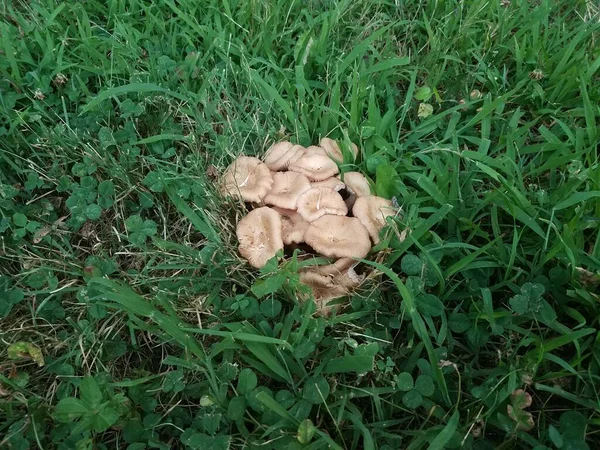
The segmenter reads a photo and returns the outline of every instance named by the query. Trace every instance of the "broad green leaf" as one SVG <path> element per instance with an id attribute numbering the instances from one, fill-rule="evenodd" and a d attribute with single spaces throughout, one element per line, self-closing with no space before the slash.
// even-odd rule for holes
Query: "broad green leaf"
<path id="1" fill-rule="evenodd" d="M 412 390 L 414 386 L 414 382 L 413 378 L 411 374 L 406 372 L 403 372 L 396 376 L 396 385 L 399 390 L 404 391 L 408 391 Z"/>
<path id="2" fill-rule="evenodd" d="M 414 387 L 414 389 L 418 391 L 421 395 L 429 397 L 433 395 L 435 389 L 434 385 L 433 380 L 429 375 L 421 375 L 417 377 Z"/>
<path id="3" fill-rule="evenodd" d="M 102 393 L 98 384 L 94 377 L 88 375 L 83 378 L 79 386 L 79 395 L 81 399 L 89 408 L 94 409 L 102 403 L 103 397 Z"/>
<path id="4" fill-rule="evenodd" d="M 54 418 L 60 422 L 68 422 L 76 420 L 85 414 L 89 412 L 89 406 L 84 403 L 80 400 L 76 398 L 69 397 L 59 401 L 59 402 L 56 406 L 53 414 Z"/>
<path id="5" fill-rule="evenodd" d="M 17 226 L 22 228 L 26 226 L 28 221 L 26 216 L 24 214 L 20 213 L 14 213 L 12 217 L 13 223 Z"/>
<path id="6" fill-rule="evenodd" d="M 239 397 L 234 397 L 230 400 L 227 411 L 227 417 L 231 420 L 235 421 L 242 420 L 244 416 L 246 409 L 246 399 L 241 396 L 237 396 Z"/>
<path id="7" fill-rule="evenodd" d="M 286 273 L 278 273 L 274 275 L 267 278 L 261 279 L 257 279 L 251 287 L 252 292 L 256 297 L 261 298 L 269 294 L 277 292 L 285 283 L 288 277 Z"/>
<path id="8" fill-rule="evenodd" d="M 310 419 L 306 419 L 299 424 L 297 438 L 300 444 L 306 445 L 310 443 L 314 436 L 316 431 L 316 428 Z"/>
<path id="9" fill-rule="evenodd" d="M 432 89 L 427 86 L 422 86 L 415 91 L 414 98 L 419 101 L 427 101 L 431 98 L 432 94 Z"/>
<path id="10" fill-rule="evenodd" d="M 237 390 L 239 395 L 244 395 L 252 391 L 257 385 L 257 377 L 255 373 L 251 369 L 245 368 L 240 373 L 238 379 Z"/>
<path id="11" fill-rule="evenodd" d="M 416 409 L 422 404 L 423 400 L 422 396 L 417 390 L 413 389 L 405 393 L 402 398 L 402 401 L 405 406 L 410 409 Z"/>
<path id="12" fill-rule="evenodd" d="M 304 385 L 303 390 L 303 398 L 309 402 L 316 405 L 319 404 L 324 403 L 329 395 L 330 391 L 330 386 L 325 377 L 319 375 L 307 379 Z"/>
<path id="13" fill-rule="evenodd" d="M 413 254 L 409 253 L 404 256 L 401 261 L 401 267 L 403 272 L 410 276 L 419 276 L 423 269 L 423 263 L 421 259 L 417 256 Z"/>
<path id="14" fill-rule="evenodd" d="M 96 220 L 100 218 L 102 214 L 102 208 L 97 204 L 94 203 L 87 206 L 85 212 L 87 218 L 91 220 Z"/>
<path id="15" fill-rule="evenodd" d="M 260 312 L 267 318 L 273 318 L 277 317 L 280 313 L 282 309 L 282 305 L 280 301 L 275 299 L 271 298 L 265 300 L 261 302 L 260 307 Z"/>
<path id="16" fill-rule="evenodd" d="M 92 424 L 96 432 L 100 433 L 105 431 L 109 429 L 112 425 L 116 423 L 119 418 L 119 414 L 114 408 L 107 406 L 102 406 L 96 413 L 92 415 Z"/>

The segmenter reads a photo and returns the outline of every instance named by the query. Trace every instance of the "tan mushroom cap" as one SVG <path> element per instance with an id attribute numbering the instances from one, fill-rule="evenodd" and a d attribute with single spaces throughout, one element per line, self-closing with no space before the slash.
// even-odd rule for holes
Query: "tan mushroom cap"
<path id="1" fill-rule="evenodd" d="M 357 218 L 351 217 L 331 215 L 326 215 L 311 223 L 304 236 L 305 242 L 313 248 L 318 253 L 326 257 L 345 258 L 364 258 L 369 252 L 371 248 L 371 243 L 369 237 L 369 233 Z"/>
<path id="2" fill-rule="evenodd" d="M 323 148 L 328 153 L 329 157 L 340 163 L 343 162 L 343 154 L 339 145 L 336 141 L 330 138 L 325 137 L 319 142 L 319 146 Z M 351 143 L 351 150 L 353 154 L 354 160 L 358 155 L 358 147 L 353 143 Z"/>
<path id="3" fill-rule="evenodd" d="M 329 178 L 339 173 L 338 167 L 335 162 L 325 155 L 320 154 L 317 152 L 304 153 L 297 161 L 289 163 L 288 170 L 304 174 L 310 181 L 321 181 Z"/>
<path id="4" fill-rule="evenodd" d="M 274 182 L 272 188 L 264 198 L 263 202 L 268 205 L 272 205 L 289 209 L 296 209 L 297 202 L 300 195 L 311 188 L 310 183 L 304 175 L 294 172 L 277 172 L 273 177 Z"/>
<path id="5" fill-rule="evenodd" d="M 317 155 L 328 156 L 328 155 L 327 151 L 323 148 L 319 146 L 312 145 L 308 147 L 306 147 L 304 154 L 307 155 Z"/>
<path id="6" fill-rule="evenodd" d="M 327 214 L 334 215 L 344 216 L 348 213 L 348 209 L 345 204 L 343 199 L 339 193 L 328 187 L 318 187 L 316 188 L 311 188 L 303 193 L 298 199 L 297 206 L 298 213 L 308 222 L 312 222 Z"/>
<path id="7" fill-rule="evenodd" d="M 230 195 L 234 197 L 238 197 L 248 202 L 254 202 L 259 203 L 272 187 L 273 183 L 273 179 L 269 168 L 257 158 L 244 156 L 239 156 L 225 171 L 221 185 L 221 191 L 223 195 Z"/>
<path id="8" fill-rule="evenodd" d="M 327 306 L 327 301 L 346 296 L 348 293 L 347 289 L 340 285 L 334 283 L 331 278 L 312 271 L 300 273 L 300 282 L 310 287 L 317 307 L 317 313 L 321 315 L 327 315 L 337 308 L 337 305 Z"/>
<path id="9" fill-rule="evenodd" d="M 277 161 L 289 152 L 289 151 L 293 146 L 292 142 L 286 141 L 282 141 L 274 144 L 267 150 L 264 156 L 263 160 L 265 164 L 269 166 Z"/>
<path id="10" fill-rule="evenodd" d="M 346 187 L 344 183 L 337 177 L 331 177 L 325 180 L 313 182 L 310 183 L 311 187 L 329 187 L 338 192 Z"/>
<path id="11" fill-rule="evenodd" d="M 358 172 L 346 172 L 343 177 L 346 187 L 350 193 L 356 195 L 356 197 L 366 196 L 371 195 L 371 189 L 369 183 L 367 179 L 362 173 Z"/>
<path id="12" fill-rule="evenodd" d="M 282 224 L 282 240 L 285 245 L 289 245 L 294 243 L 298 244 L 304 242 L 305 233 L 310 224 L 299 214 L 293 210 L 292 214 L 286 214 L 281 216 Z"/>
<path id="13" fill-rule="evenodd" d="M 236 232 L 239 244 L 239 252 L 253 267 L 260 268 L 264 266 L 268 260 L 275 256 L 277 251 L 283 249 L 281 216 L 273 209 L 266 207 L 262 207 L 250 211 L 238 224 Z"/>
<path id="14" fill-rule="evenodd" d="M 325 276 L 337 276 L 342 274 L 349 268 L 357 263 L 354 259 L 350 258 L 339 258 L 330 264 L 320 265 L 307 265 L 299 269 L 300 272 L 308 272 L 310 271 L 318 273 Z"/>
<path id="15" fill-rule="evenodd" d="M 357 198 L 352 210 L 353 215 L 357 218 L 368 231 L 375 244 L 380 243 L 379 233 L 386 223 L 386 217 L 395 215 L 395 211 L 393 210 L 391 201 L 384 198 L 369 195 Z"/>
<path id="16" fill-rule="evenodd" d="M 271 171 L 278 171 L 287 169 L 288 165 L 292 162 L 300 158 L 304 152 L 304 147 L 299 145 L 293 145 L 291 142 L 283 141 L 272 145 L 267 151 L 264 157 L 264 163 L 268 166 Z"/>

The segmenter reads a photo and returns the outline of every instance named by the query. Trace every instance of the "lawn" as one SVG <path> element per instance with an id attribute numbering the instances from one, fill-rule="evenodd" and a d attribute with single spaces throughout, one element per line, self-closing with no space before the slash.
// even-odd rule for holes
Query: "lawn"
<path id="1" fill-rule="evenodd" d="M 600 449 L 600 131 L 600 9 L 590 0 L 319 0 L 64 0 L 4 0 L 0 5 L 0 443 L 1 449 L 334 449 L 353 450 L 432 449 Z M 359 159 L 342 165 L 342 171 L 361 171 L 375 181 L 376 194 L 393 200 L 400 212 L 389 224 L 377 258 L 369 258 L 370 279 L 332 315 L 318 316 L 313 301 L 302 301 L 295 258 L 273 260 L 257 271 L 238 255 L 235 224 L 245 212 L 243 203 L 221 197 L 217 185 L 223 171 L 239 153 L 261 157 L 272 143 L 285 139 L 307 146 L 326 136 L 359 144 Z"/>

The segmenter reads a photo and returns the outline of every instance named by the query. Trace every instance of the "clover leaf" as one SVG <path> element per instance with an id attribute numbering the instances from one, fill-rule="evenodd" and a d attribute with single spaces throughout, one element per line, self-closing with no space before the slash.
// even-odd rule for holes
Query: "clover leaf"
<path id="1" fill-rule="evenodd" d="M 133 215 L 126 219 L 125 223 L 130 242 L 135 245 L 140 246 L 144 245 L 148 237 L 155 235 L 157 232 L 157 224 L 152 220 L 144 220 L 138 215 Z"/>

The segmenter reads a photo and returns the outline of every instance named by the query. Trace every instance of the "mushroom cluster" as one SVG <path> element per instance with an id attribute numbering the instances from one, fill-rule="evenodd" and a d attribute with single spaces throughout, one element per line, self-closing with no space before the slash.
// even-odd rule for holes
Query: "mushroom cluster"
<path id="1" fill-rule="evenodd" d="M 318 146 L 305 147 L 285 141 L 272 145 L 262 159 L 240 155 L 225 171 L 221 184 L 221 194 L 244 200 L 251 210 L 237 225 L 239 252 L 253 267 L 260 268 L 280 250 L 298 248 L 307 250 L 307 256 L 322 256 L 333 259 L 333 263 L 323 266 L 311 266 L 301 269 L 300 281 L 311 288 L 319 309 L 326 313 L 325 303 L 329 300 L 347 295 L 351 289 L 358 287 L 364 279 L 354 271 L 358 259 L 366 258 L 374 244 L 379 244 L 379 234 L 386 222 L 386 217 L 395 213 L 389 200 L 371 194 L 371 187 L 366 177 L 359 172 L 347 172 L 340 175 L 338 166 L 344 159 L 342 151 L 337 142 L 328 138 L 322 138 Z M 353 159 L 358 155 L 358 147 L 352 143 L 351 149 Z"/>

